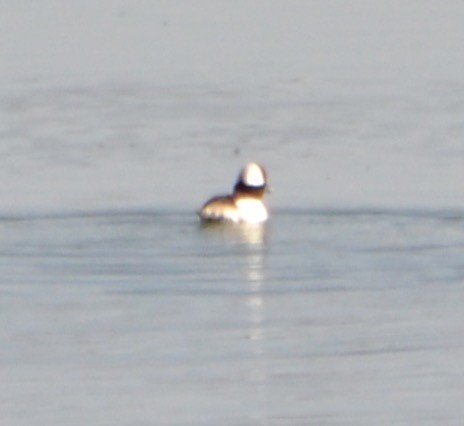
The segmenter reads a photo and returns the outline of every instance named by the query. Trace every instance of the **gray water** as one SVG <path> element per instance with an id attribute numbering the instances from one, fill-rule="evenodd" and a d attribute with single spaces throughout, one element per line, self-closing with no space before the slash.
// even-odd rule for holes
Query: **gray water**
<path id="1" fill-rule="evenodd" d="M 316 2 L 167 2 L 83 1 L 66 3 L 48 0 L 36 4 L 4 3 L 0 19 L 2 29 L 0 107 L 0 424 L 6 425 L 462 425 L 464 386 L 464 145 L 464 61 L 462 54 L 464 7 L 460 1 Z M 249 159 L 265 163 L 270 179 L 270 221 L 263 226 L 201 226 L 194 212 L 209 196 L 229 191 L 241 166 Z"/>
<path id="2" fill-rule="evenodd" d="M 2 307 L 1 412 L 13 424 L 88 424 L 461 424 L 462 418 L 464 325 L 462 320 L 463 278 L 464 212 L 368 211 L 278 211 L 267 226 L 248 229 L 229 227 L 202 227 L 186 213 L 144 211 L 2 220 Z"/>

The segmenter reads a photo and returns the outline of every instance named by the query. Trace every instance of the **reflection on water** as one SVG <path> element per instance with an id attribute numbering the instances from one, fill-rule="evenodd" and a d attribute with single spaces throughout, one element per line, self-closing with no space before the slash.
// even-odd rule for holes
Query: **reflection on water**
<path id="1" fill-rule="evenodd" d="M 267 398 L 266 393 L 266 385 L 268 376 L 264 345 L 265 343 L 265 302 L 263 294 L 265 277 L 264 270 L 264 262 L 265 248 L 262 240 L 253 238 L 258 236 L 257 230 L 253 229 L 250 233 L 250 250 L 246 258 L 247 277 L 249 288 L 249 294 L 246 300 L 249 324 L 248 337 L 250 341 L 250 347 L 254 360 L 249 379 L 254 388 L 256 401 L 255 410 L 255 419 L 265 421 L 267 417 L 266 402 Z"/>
<path id="2" fill-rule="evenodd" d="M 226 244 L 234 245 L 238 244 L 241 248 L 245 257 L 245 275 L 250 284 L 250 289 L 252 293 L 257 293 L 261 288 L 264 277 L 263 267 L 266 243 L 266 234 L 267 228 L 266 224 L 238 224 L 207 222 L 201 223 L 201 229 L 224 242 Z"/>
<path id="3" fill-rule="evenodd" d="M 252 420 L 254 424 L 268 424 L 269 416 L 268 402 L 269 398 L 269 371 L 268 354 L 266 350 L 266 269 L 269 241 L 269 223 L 259 224 L 236 224 L 219 222 L 201 223 L 201 229 L 206 237 L 211 238 L 211 246 L 225 250 L 223 259 L 228 263 L 232 259 L 227 257 L 227 252 L 236 259 L 239 270 L 237 276 L 241 277 L 243 286 L 244 296 L 241 300 L 243 316 L 242 320 L 244 325 L 243 333 L 244 339 L 240 344 L 248 354 L 246 374 L 243 383 L 250 395 L 248 399 L 249 409 L 248 415 Z"/>
<path id="4" fill-rule="evenodd" d="M 248 330 L 248 338 L 250 342 L 250 351 L 253 357 L 253 362 L 249 374 L 249 380 L 254 390 L 255 398 L 254 412 L 252 414 L 255 421 L 261 422 L 265 422 L 268 416 L 266 406 L 267 397 L 266 392 L 266 386 L 268 375 L 265 350 L 265 302 L 264 295 L 265 271 L 264 266 L 266 250 L 266 224 L 252 224 L 239 226 L 239 231 L 242 241 L 246 243 L 246 255 L 245 264 L 249 293 L 245 301 L 247 308 L 249 329 Z"/>
<path id="5" fill-rule="evenodd" d="M 221 238 L 229 243 L 242 243 L 248 247 L 261 248 L 265 245 L 267 225 L 265 224 L 239 224 L 224 222 L 208 222 L 206 221 L 201 223 L 201 229 L 205 232 L 209 232 L 213 235 Z"/>
<path id="6" fill-rule="evenodd" d="M 248 225 L 240 227 L 240 232 L 245 241 L 248 243 L 245 266 L 246 270 L 246 276 L 249 286 L 249 295 L 246 302 L 250 313 L 250 332 L 249 336 L 251 340 L 262 340 L 263 336 L 263 329 L 262 327 L 264 311 L 263 287 L 265 278 L 264 273 L 265 239 L 264 241 L 265 229 L 265 225 Z"/>
<path id="7" fill-rule="evenodd" d="M 263 347 L 259 342 L 264 341 L 264 327 L 263 327 L 265 304 L 263 294 L 263 288 L 265 280 L 265 274 L 264 265 L 267 241 L 267 224 L 245 224 L 211 223 L 206 222 L 201 225 L 203 230 L 210 232 L 228 244 L 239 244 L 242 249 L 244 264 L 244 272 L 248 285 L 248 295 L 245 301 L 249 314 L 250 326 L 248 336 L 251 341 L 257 342 L 251 351 L 257 355 L 263 354 Z M 264 377 L 260 372 L 259 377 Z"/>

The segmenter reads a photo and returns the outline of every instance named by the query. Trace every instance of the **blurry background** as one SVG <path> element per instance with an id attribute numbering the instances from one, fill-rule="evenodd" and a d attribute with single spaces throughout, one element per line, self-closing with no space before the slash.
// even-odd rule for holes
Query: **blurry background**
<path id="1" fill-rule="evenodd" d="M 241 164 L 252 158 L 267 164 L 274 193 L 270 202 L 276 206 L 337 206 L 356 205 L 463 207 L 463 132 L 464 56 L 462 52 L 464 5 L 458 1 L 334 1 L 175 2 L 167 1 L 45 1 L 37 2 L 2 2 L 0 18 L 0 150 L 1 211 L 80 209 L 144 206 L 194 208 L 213 192 L 228 190 Z"/>

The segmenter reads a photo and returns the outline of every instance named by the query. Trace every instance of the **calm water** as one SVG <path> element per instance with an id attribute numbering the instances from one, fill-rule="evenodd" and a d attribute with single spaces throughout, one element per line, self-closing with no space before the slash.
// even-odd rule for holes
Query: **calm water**
<path id="1" fill-rule="evenodd" d="M 12 424 L 96 424 L 228 424 L 232 425 L 271 424 L 460 424 L 462 418 L 464 322 L 461 317 L 464 294 L 464 212 L 422 211 L 276 211 L 266 227 L 201 227 L 190 213 L 141 211 L 28 218 L 1 220 L 2 243 L 1 292 L 2 347 L 0 353 L 2 376 L 0 412 Z"/>
<path id="2" fill-rule="evenodd" d="M 3 2 L 1 15 L 0 128 L 0 424 L 11 426 L 289 425 L 462 425 L 464 385 L 464 57 L 462 53 L 464 2 L 423 0 L 366 2 L 274 1 L 128 2 L 124 0 L 65 2 L 45 0 L 24 7 L 20 2 Z M 250 159 L 266 164 L 273 193 L 268 197 L 272 219 L 263 227 L 200 227 L 194 212 L 209 196 L 229 190 L 241 166 Z"/>

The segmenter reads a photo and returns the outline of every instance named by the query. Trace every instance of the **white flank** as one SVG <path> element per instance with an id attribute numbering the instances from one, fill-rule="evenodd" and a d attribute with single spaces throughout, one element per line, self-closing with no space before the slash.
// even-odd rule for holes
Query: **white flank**
<path id="1" fill-rule="evenodd" d="M 266 208 L 262 201 L 256 199 L 250 198 L 241 198 L 236 201 L 236 205 L 239 211 L 240 221 L 248 223 L 258 223 L 265 222 L 268 218 L 268 213 Z"/>

